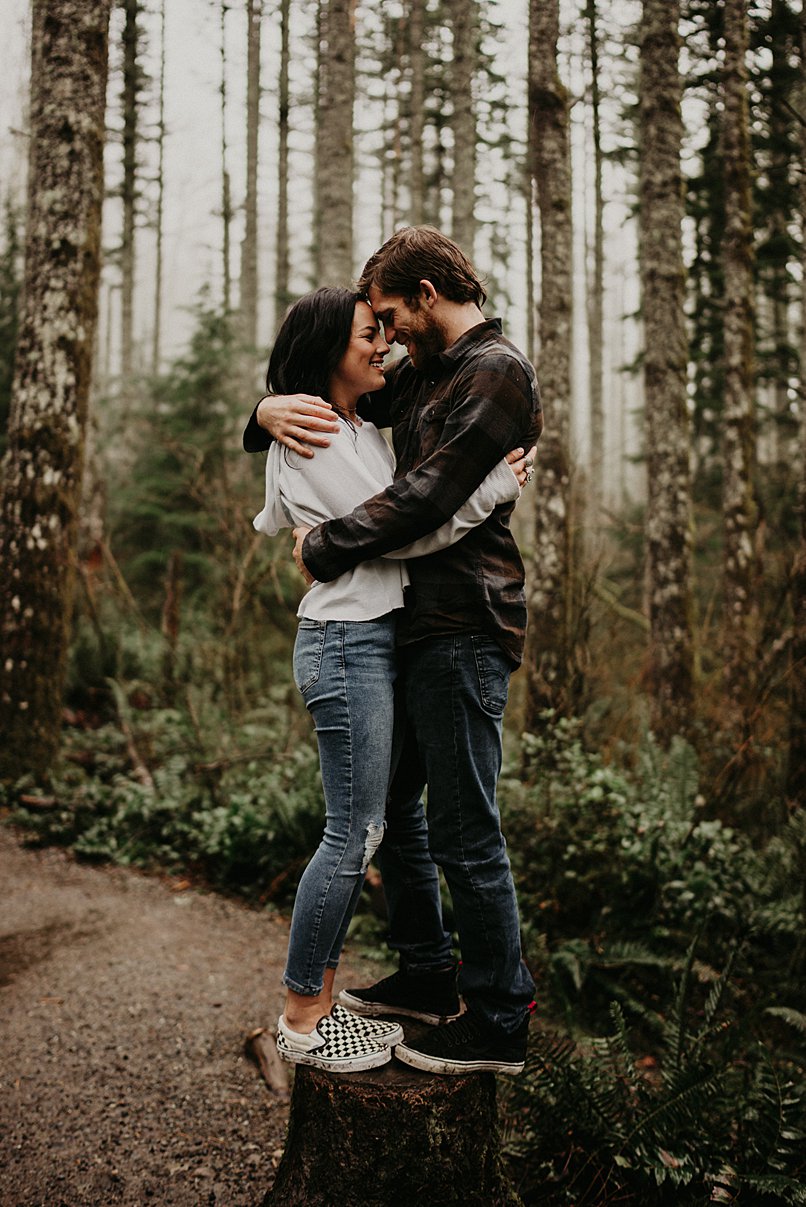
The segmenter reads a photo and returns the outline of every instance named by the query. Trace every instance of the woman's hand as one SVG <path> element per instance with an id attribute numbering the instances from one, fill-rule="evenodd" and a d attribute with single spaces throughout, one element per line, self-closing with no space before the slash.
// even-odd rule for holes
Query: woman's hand
<path id="1" fill-rule="evenodd" d="M 308 445 L 326 447 L 330 444 L 329 436 L 338 432 L 338 423 L 330 404 L 319 397 L 303 394 L 265 396 L 257 406 L 257 420 L 259 425 L 268 431 L 282 445 L 304 457 L 310 458 L 315 455 Z"/>
<path id="2" fill-rule="evenodd" d="M 507 455 L 506 459 L 521 488 L 531 481 L 534 472 L 533 468 L 536 451 L 534 444 L 526 454 L 522 448 L 515 448 Z"/>
<path id="3" fill-rule="evenodd" d="M 293 557 L 298 569 L 309 586 L 315 581 L 305 565 L 302 556 L 302 547 L 306 536 L 312 529 L 309 527 L 301 526 L 293 529 L 293 536 L 295 540 L 295 545 L 293 551 Z"/>

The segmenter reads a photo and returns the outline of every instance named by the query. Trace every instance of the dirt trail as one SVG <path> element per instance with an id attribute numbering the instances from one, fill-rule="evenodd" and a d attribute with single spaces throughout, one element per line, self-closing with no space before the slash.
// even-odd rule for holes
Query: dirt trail
<path id="1" fill-rule="evenodd" d="M 274 1025 L 282 1002 L 281 976 L 287 940 L 287 923 L 265 912 L 250 911 L 234 902 L 123 869 L 84 867 L 59 850 L 31 851 L 19 847 L 19 835 L 0 826 L 0 1207 L 110 1207 L 114 1204 L 196 1207 L 249 1207 L 259 1204 L 272 1180 L 287 1121 L 287 1107 L 275 1100 L 243 1053 L 244 1036 L 255 1026 Z M 345 959 L 343 981 L 378 977 L 377 967 Z"/>

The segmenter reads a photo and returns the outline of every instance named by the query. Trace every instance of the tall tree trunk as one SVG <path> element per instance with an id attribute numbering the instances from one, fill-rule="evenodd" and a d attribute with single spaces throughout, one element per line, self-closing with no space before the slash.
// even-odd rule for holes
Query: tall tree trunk
<path id="1" fill-rule="evenodd" d="M 412 225 L 421 225 L 424 220 L 424 176 L 423 141 L 425 122 L 425 0 L 409 0 L 408 43 L 411 87 L 410 94 L 411 107 L 409 128 L 410 140 L 410 221 Z"/>
<path id="2" fill-rule="evenodd" d="M 281 0 L 280 9 L 281 41 L 281 52 L 278 88 L 278 198 L 275 257 L 275 328 L 278 324 L 290 302 L 289 280 L 290 270 L 288 229 L 289 139 L 289 34 L 290 0 Z"/>
<path id="3" fill-rule="evenodd" d="M 648 470 L 647 541 L 650 621 L 649 682 L 654 708 L 653 725 L 662 741 L 688 730 L 692 719 L 693 693 L 693 656 L 690 584 L 690 505 L 689 432 L 686 386 L 687 349 L 683 306 L 684 288 L 681 236 L 683 205 L 680 154 L 682 132 L 679 57 L 679 0 L 644 0 L 640 31 L 641 52 L 640 117 L 640 217 L 642 298 L 645 334 L 644 373 Z"/>
<path id="4" fill-rule="evenodd" d="M 123 34 L 123 171 L 122 192 L 123 224 L 120 255 L 121 267 L 121 374 L 124 393 L 129 390 L 133 368 L 133 314 L 137 180 L 137 155 L 140 82 L 138 17 L 142 8 L 138 0 L 123 0 L 125 19 Z"/>
<path id="5" fill-rule="evenodd" d="M 806 808 L 806 172 L 801 172 L 799 201 L 801 232 L 800 333 L 798 485 L 799 539 L 792 574 L 793 638 L 790 671 L 789 757 L 787 783 L 787 795 L 790 801 L 801 808 Z M 802 6 L 799 21 L 800 66 L 801 70 L 800 113 L 806 116 L 806 6 Z M 806 122 L 800 128 L 801 164 L 806 163 Z"/>
<path id="6" fill-rule="evenodd" d="M 355 0 L 328 0 L 325 13 L 323 48 L 323 71 L 320 77 L 318 124 L 320 133 L 316 169 L 318 185 L 319 213 L 318 279 L 323 284 L 349 284 L 353 274 L 353 112 L 355 85 Z"/>
<path id="7" fill-rule="evenodd" d="M 475 225 L 476 128 L 473 95 L 473 81 L 477 62 L 478 6 L 477 0 L 451 0 L 449 8 L 453 40 L 453 60 L 450 76 L 450 90 L 452 102 L 452 125 L 454 145 L 452 179 L 452 237 L 472 259 L 474 253 Z"/>
<path id="8" fill-rule="evenodd" d="M 530 0 L 529 59 L 529 107 L 531 155 L 540 213 L 541 249 L 541 277 L 539 374 L 545 411 L 545 432 L 540 445 L 535 483 L 535 548 L 530 597 L 530 646 L 528 654 L 527 726 L 534 730 L 540 727 L 539 712 L 549 707 L 563 712 L 571 707 L 572 665 L 570 630 L 571 588 L 571 502 L 569 461 L 572 273 L 572 212 L 567 93 L 559 78 L 557 66 L 557 42 L 559 30 L 559 0 Z"/>
<path id="9" fill-rule="evenodd" d="M 535 283 L 534 260 L 535 255 L 534 242 L 534 181 L 532 169 L 527 156 L 524 177 L 526 265 L 526 345 L 528 357 L 534 362 L 536 358 L 536 330 Z"/>
<path id="10" fill-rule="evenodd" d="M 221 99 L 221 155 L 222 177 L 222 221 L 223 233 L 222 250 L 223 272 L 223 309 L 228 313 L 231 308 L 231 224 L 232 218 L 231 183 L 228 168 L 227 115 L 227 75 L 226 52 L 226 14 L 228 10 L 227 0 L 221 0 L 220 13 L 220 47 L 221 69 L 220 95 Z"/>
<path id="11" fill-rule="evenodd" d="M 254 348 L 257 341 L 257 304 L 258 220 L 257 197 L 258 153 L 260 108 L 260 56 L 262 9 L 262 0 L 246 0 L 247 26 L 247 57 L 246 152 L 245 226 L 241 250 L 240 299 L 241 336 L 247 348 Z"/>
<path id="12" fill-rule="evenodd" d="M 599 36 L 597 26 L 596 0 L 587 0 L 585 11 L 591 72 L 591 98 L 594 162 L 593 270 L 589 288 L 588 318 L 590 378 L 590 416 L 591 466 L 590 493 L 594 509 L 601 505 L 603 488 L 604 427 L 603 378 L 603 317 L 604 265 L 603 198 L 602 171 L 603 160 L 601 142 L 599 60 Z"/>
<path id="13" fill-rule="evenodd" d="M 157 136 L 158 154 L 157 185 L 157 201 L 155 221 L 156 235 L 156 255 L 154 289 L 154 303 L 151 373 L 155 376 L 159 373 L 161 343 L 163 255 L 164 196 L 165 192 L 164 159 L 166 130 L 165 121 L 165 76 L 166 54 L 165 27 L 165 0 L 160 1 L 160 57 Z"/>
<path id="14" fill-rule="evenodd" d="M 62 0 L 58 6 L 34 0 L 32 14 L 31 126 L 25 272 L 8 443 L 0 502 L 0 618 L 3 652 L 0 669 L 0 776 L 11 779 L 26 773 L 47 774 L 58 746 L 70 620 L 92 351 L 97 317 L 103 180 L 104 111 L 107 75 L 109 0 Z"/>
<path id="15" fill-rule="evenodd" d="M 724 630 L 727 695 L 732 705 L 732 729 L 739 725 L 752 697 L 757 636 L 753 602 L 755 505 L 753 496 L 754 438 L 753 393 L 753 293 L 750 155 L 746 57 L 748 41 L 746 0 L 725 0 L 724 15 L 725 58 L 723 88 L 723 160 L 725 207 L 725 225 L 722 247 L 725 296 L 730 302 L 724 309 L 725 394 L 723 424 Z"/>

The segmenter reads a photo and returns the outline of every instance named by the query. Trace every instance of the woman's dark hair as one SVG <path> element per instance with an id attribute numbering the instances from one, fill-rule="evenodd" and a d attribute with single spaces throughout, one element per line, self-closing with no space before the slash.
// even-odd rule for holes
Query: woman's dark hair
<path id="1" fill-rule="evenodd" d="M 270 393 L 284 394 L 305 393 L 326 398 L 330 379 L 347 348 L 351 335 L 356 303 L 367 299 L 363 294 L 341 287 L 323 287 L 303 296 L 290 307 L 277 334 L 268 364 L 267 389 Z"/>

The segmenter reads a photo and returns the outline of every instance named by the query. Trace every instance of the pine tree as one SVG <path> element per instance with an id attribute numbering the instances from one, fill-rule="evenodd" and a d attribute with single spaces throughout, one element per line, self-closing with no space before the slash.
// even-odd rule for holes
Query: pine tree
<path id="1" fill-rule="evenodd" d="M 142 77 L 139 60 L 140 48 L 140 32 L 139 21 L 142 9 L 141 0 L 123 0 L 125 19 L 123 34 L 123 173 L 121 191 L 123 214 L 122 236 L 120 250 L 121 286 L 121 374 L 124 391 L 129 388 L 133 371 L 133 334 L 135 267 L 136 209 L 138 195 L 138 157 L 140 100 L 142 89 Z"/>
<path id="2" fill-rule="evenodd" d="M 32 14 L 31 126 L 25 271 L 7 452 L 0 504 L 0 555 L 5 570 L 0 578 L 0 620 L 4 653 L 0 670 L 0 775 L 12 779 L 25 773 L 46 774 L 58 747 L 76 548 L 76 518 L 81 489 L 85 429 L 98 299 L 109 15 L 111 0 L 63 0 L 57 8 L 43 0 L 34 0 Z"/>
<path id="3" fill-rule="evenodd" d="M 475 226 L 476 149 L 477 143 L 473 93 L 473 86 L 477 65 L 477 49 L 479 13 L 477 0 L 450 0 L 449 10 L 453 41 L 453 58 L 450 75 L 450 87 L 452 102 L 453 161 L 452 176 L 452 236 L 472 259 L 474 254 Z"/>
<path id="4" fill-rule="evenodd" d="M 530 600 L 530 647 L 527 658 L 528 676 L 527 728 L 537 731 L 541 711 L 550 707 L 564 712 L 570 706 L 571 670 L 570 629 L 571 587 L 571 513 L 569 451 L 570 425 L 572 215 L 567 93 L 558 75 L 557 42 L 559 31 L 559 0 L 530 0 L 529 51 L 529 95 L 530 151 L 540 213 L 541 239 L 541 273 L 539 374 L 545 412 L 545 431 L 540 444 L 535 482 L 535 544 Z"/>
<path id="5" fill-rule="evenodd" d="M 683 300 L 681 141 L 681 83 L 679 71 L 679 3 L 675 0 L 643 0 L 641 25 L 640 142 L 640 211 L 642 299 L 645 333 L 644 372 L 648 474 L 647 540 L 650 631 L 648 678 L 654 709 L 653 725 L 661 741 L 689 730 L 693 707 L 693 657 L 690 591 L 690 501 L 689 434 L 686 389 L 686 339 Z"/>
<path id="6" fill-rule="evenodd" d="M 603 354 L 604 258 L 603 199 L 603 161 L 601 131 L 601 101 L 599 71 L 600 40 L 596 0 L 586 0 L 585 13 L 591 84 L 590 95 L 594 160 L 594 197 L 592 270 L 588 287 L 588 315 L 590 382 L 590 422 L 591 464 L 590 493 L 594 508 L 601 504 L 604 445 Z"/>
<path id="7" fill-rule="evenodd" d="M 151 373 L 156 376 L 159 371 L 162 316 L 163 244 L 163 233 L 165 182 L 165 146 L 166 134 L 165 111 L 165 80 L 166 58 L 165 27 L 165 0 L 160 0 L 159 16 L 160 20 L 160 58 L 159 63 L 157 141 L 158 154 L 157 173 L 157 197 L 154 223 L 155 229 L 155 261 Z"/>
<path id="8" fill-rule="evenodd" d="M 279 325 L 282 317 L 291 300 L 289 285 L 288 197 L 289 109 L 289 34 L 290 0 L 281 0 L 280 18 L 281 53 L 278 86 L 278 192 L 275 255 L 275 326 Z"/>
<path id="9" fill-rule="evenodd" d="M 793 641 L 790 661 L 789 692 L 789 751 L 787 785 L 787 797 L 801 808 L 806 808 L 806 172 L 801 171 L 799 193 L 800 207 L 800 254 L 801 270 L 800 293 L 800 343 L 798 465 L 797 493 L 799 518 L 796 550 L 792 574 Z M 799 23 L 799 60 L 801 76 L 799 112 L 806 119 L 806 7 L 802 5 Z M 800 126 L 801 164 L 806 163 L 806 120 Z"/>
<path id="10" fill-rule="evenodd" d="M 231 180 L 228 166 L 227 105 L 228 99 L 227 78 L 226 21 L 228 6 L 225 0 L 220 0 L 219 18 L 220 22 L 220 49 L 221 71 L 219 90 L 220 98 L 221 140 L 221 191 L 223 304 L 225 312 L 229 312 L 231 308 L 231 228 L 233 215 L 231 195 Z"/>
<path id="11" fill-rule="evenodd" d="M 247 154 L 245 200 L 244 204 L 245 222 L 241 253 L 240 302 L 241 331 L 243 340 L 248 349 L 254 347 L 257 341 L 257 315 L 258 293 L 257 267 L 258 261 L 258 152 L 260 109 L 260 59 L 262 8 L 262 0 L 246 0 L 247 32 L 247 74 L 246 141 Z"/>
<path id="12" fill-rule="evenodd" d="M 21 276 L 22 271 L 21 256 L 20 217 L 10 198 L 5 198 L 3 244 L 0 253 L 0 458 L 6 449 L 6 434 L 11 398 L 13 371 L 19 316 Z"/>
<path id="13" fill-rule="evenodd" d="M 316 276 L 319 283 L 347 285 L 353 278 L 353 111 L 355 87 L 355 0 L 326 0 L 322 7 L 322 27 L 320 34 L 321 69 L 317 113 L 317 159 L 316 166 L 318 214 L 316 225 L 318 231 Z"/>
<path id="14" fill-rule="evenodd" d="M 746 59 L 748 39 L 745 0 L 724 0 L 725 57 L 723 77 L 723 145 L 725 221 L 722 251 L 726 304 L 724 311 L 725 393 L 723 429 L 724 610 L 726 681 L 729 699 L 740 712 L 749 704 L 756 658 L 755 606 L 753 601 L 755 505 L 753 495 L 753 473 L 755 463 L 753 397 L 753 292 L 750 157 Z"/>

